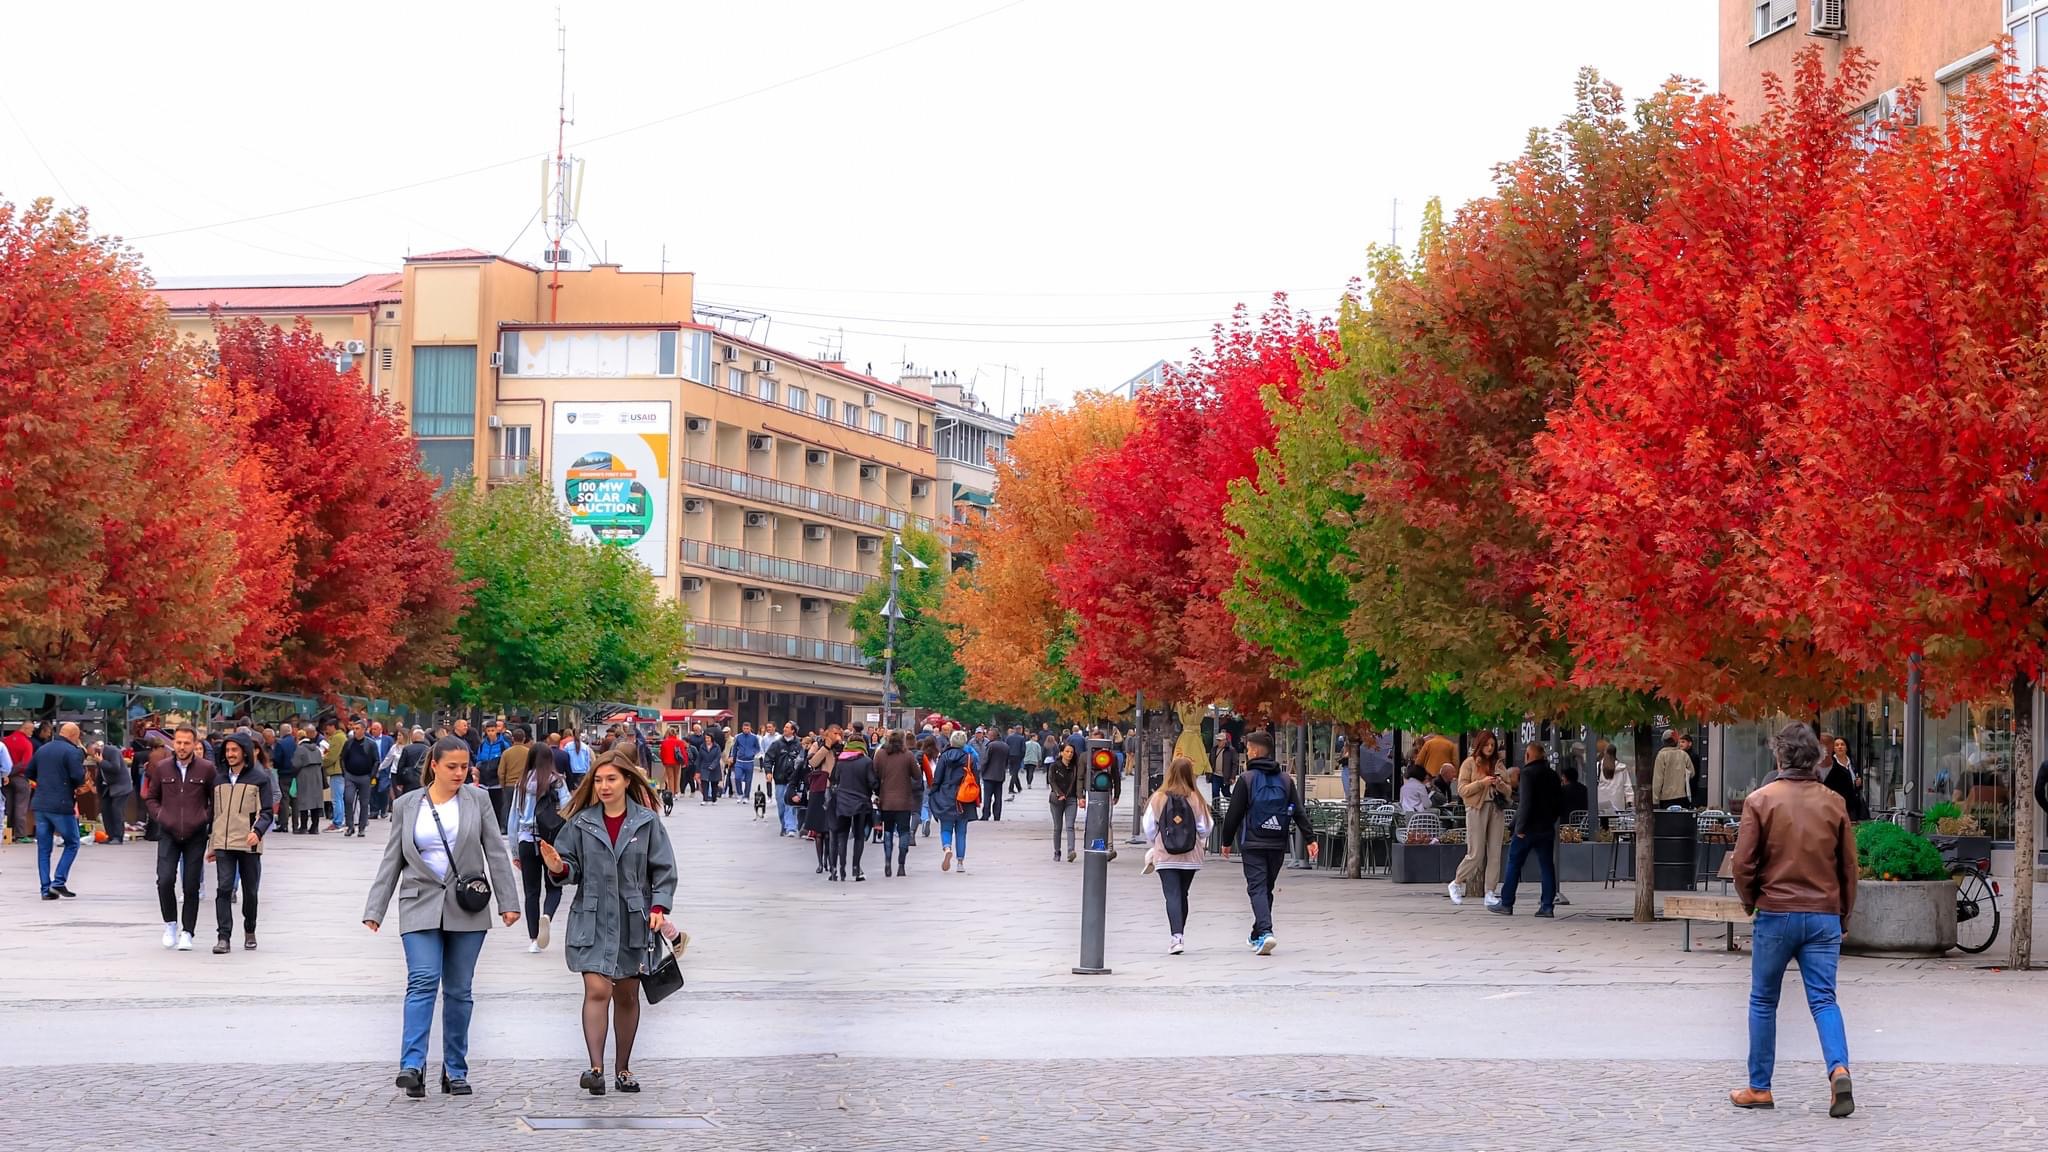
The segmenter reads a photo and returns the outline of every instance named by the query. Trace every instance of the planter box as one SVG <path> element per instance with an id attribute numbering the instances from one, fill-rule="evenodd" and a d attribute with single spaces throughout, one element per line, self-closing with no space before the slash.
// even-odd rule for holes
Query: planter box
<path id="1" fill-rule="evenodd" d="M 1966 861 L 1989 860 L 1992 854 L 1992 841 L 1990 837 L 1974 836 L 1927 836 L 1929 840 L 1946 855 L 1953 852 L 1954 858 Z"/>
<path id="2" fill-rule="evenodd" d="M 1398 884 L 1443 884 L 1451 881 L 1466 852 L 1466 845 L 1418 845 L 1396 844 L 1392 848 L 1391 881 Z"/>
<path id="3" fill-rule="evenodd" d="M 1610 856 L 1618 846 L 1611 843 L 1558 844 L 1555 848 L 1559 883 L 1603 882 L 1607 879 Z M 1633 881 L 1633 844 L 1621 844 L 1616 869 L 1617 880 Z"/>
<path id="4" fill-rule="evenodd" d="M 1884 957 L 1940 956 L 1954 947 L 1956 939 L 1956 883 L 1947 880 L 1910 882 L 1859 880 L 1854 910 L 1845 931 L 1843 950 L 1858 955 Z"/>

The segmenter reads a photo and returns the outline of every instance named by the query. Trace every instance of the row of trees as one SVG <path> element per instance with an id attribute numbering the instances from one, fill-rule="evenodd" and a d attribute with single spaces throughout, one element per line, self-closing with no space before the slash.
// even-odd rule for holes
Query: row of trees
<path id="1" fill-rule="evenodd" d="M 657 606 L 646 572 L 620 551 L 571 545 L 563 513 L 537 484 L 483 496 L 459 484 L 445 505 L 420 463 L 403 413 L 353 372 L 303 323 L 288 331 L 250 319 L 219 319 L 211 349 L 179 340 L 136 254 L 92 230 L 84 213 L 0 202 L 0 561 L 0 682 L 215 685 L 459 704 L 641 695 L 671 675 L 683 651 L 677 611 Z"/>
<path id="2" fill-rule="evenodd" d="M 1819 710 L 1895 686 L 1916 657 L 1937 700 L 1996 694 L 2047 664 L 2048 381 L 2039 302 L 2048 267 L 2048 88 L 2040 77 L 1997 71 L 1949 103 L 1946 130 L 1921 129 L 1909 100 L 1894 121 L 1870 127 L 1848 114 L 1864 102 L 1873 66 L 1852 50 L 1832 75 L 1810 49 L 1749 123 L 1723 97 L 1677 81 L 1632 108 L 1594 73 L 1581 75 L 1575 112 L 1499 169 L 1496 190 L 1446 219 L 1432 207 L 1414 253 L 1373 252 L 1370 281 L 1325 322 L 1275 304 L 1219 327 L 1214 346 L 1132 403 L 1097 398 L 1028 420 L 1000 472 L 997 508 L 977 540 L 985 561 L 950 604 L 971 692 L 1022 706 L 1075 710 L 1086 696 L 1150 695 L 1370 725 L 1458 730 L 1525 717 L 1638 728 L 1658 712 L 1712 719 Z"/>

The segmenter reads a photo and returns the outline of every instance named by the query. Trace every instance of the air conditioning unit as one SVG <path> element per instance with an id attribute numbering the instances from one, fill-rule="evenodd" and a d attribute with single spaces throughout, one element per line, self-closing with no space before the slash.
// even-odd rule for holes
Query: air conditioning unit
<path id="1" fill-rule="evenodd" d="M 363 356 L 367 351 L 366 342 L 359 340 L 348 340 L 343 343 L 343 348 L 346 353 L 353 356 Z M 498 353 L 493 355 L 493 367 L 497 366 Z"/>
<path id="2" fill-rule="evenodd" d="M 755 359 L 753 363 L 753 370 L 756 374 L 769 375 L 774 373 L 775 368 L 774 361 L 767 359 Z"/>
<path id="3" fill-rule="evenodd" d="M 772 449 L 772 439 L 769 435 L 755 434 L 750 434 L 748 438 L 749 450 L 753 452 L 766 452 Z"/>
<path id="4" fill-rule="evenodd" d="M 814 614 L 824 611 L 825 602 L 822 598 L 810 597 L 803 597 L 800 601 L 800 611 L 807 614 Z"/>
<path id="5" fill-rule="evenodd" d="M 879 553 L 881 545 L 881 538 L 873 536 L 860 536 L 857 540 L 857 551 L 866 554 L 872 554 Z"/>
<path id="6" fill-rule="evenodd" d="M 739 352 L 737 348 L 729 346 L 722 346 L 722 354 L 725 361 L 735 361 L 739 359 Z"/>
<path id="7" fill-rule="evenodd" d="M 861 480 L 866 481 L 879 480 L 881 473 L 881 466 L 874 464 L 862 464 L 859 470 L 859 476 Z"/>
<path id="8" fill-rule="evenodd" d="M 1811 0 L 1809 35 L 1835 38 L 1846 38 L 1846 0 Z"/>
<path id="9" fill-rule="evenodd" d="M 486 417 L 487 428 L 492 429 L 498 429 L 502 427 L 502 422 L 499 416 L 494 414 Z"/>
<path id="10" fill-rule="evenodd" d="M 500 369 L 503 365 L 503 354 L 499 351 L 494 351 L 489 354 L 489 367 L 493 369 Z M 360 342 L 352 341 L 349 344 L 360 345 Z"/>
<path id="11" fill-rule="evenodd" d="M 748 512 L 745 516 L 745 527 L 750 528 L 767 528 L 773 526 L 773 519 L 770 514 L 761 512 Z"/>
<path id="12" fill-rule="evenodd" d="M 828 461 L 828 452 L 821 450 L 807 450 L 806 455 L 806 463 L 810 466 L 824 466 Z"/>
<path id="13" fill-rule="evenodd" d="M 863 393 L 863 406 L 869 408 L 875 408 L 877 401 L 877 397 L 874 392 L 868 391 Z"/>
<path id="14" fill-rule="evenodd" d="M 743 593 L 743 601 L 749 603 L 765 602 L 769 595 L 765 589 L 755 588 L 744 588 Z"/>
<path id="15" fill-rule="evenodd" d="M 680 582 L 680 590 L 685 593 L 694 593 L 703 590 L 704 581 L 698 577 L 684 577 Z"/>
<path id="16" fill-rule="evenodd" d="M 930 482 L 926 480 L 913 479 L 910 486 L 911 497 L 915 498 L 925 496 L 930 488 Z"/>
<path id="17" fill-rule="evenodd" d="M 685 514 L 699 514 L 705 510 L 706 502 L 699 498 L 686 498 L 683 502 L 683 510 Z"/>
<path id="18" fill-rule="evenodd" d="M 829 528 L 822 525 L 806 525 L 805 530 L 805 537 L 807 541 L 822 542 L 829 540 Z"/>
<path id="19" fill-rule="evenodd" d="M 1880 94 L 1875 101 L 1875 114 L 1879 121 L 1889 120 L 1904 111 L 1907 95 L 1905 88 L 1895 87 Z"/>
<path id="20" fill-rule="evenodd" d="M 686 417 L 685 425 L 687 432 L 698 433 L 707 432 L 709 428 L 709 418 L 695 417 Z"/>

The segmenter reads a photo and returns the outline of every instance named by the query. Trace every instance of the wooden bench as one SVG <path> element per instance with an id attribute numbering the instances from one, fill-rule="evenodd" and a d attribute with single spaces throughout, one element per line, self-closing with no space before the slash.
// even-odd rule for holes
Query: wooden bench
<path id="1" fill-rule="evenodd" d="M 1684 924 L 1683 951 L 1692 952 L 1692 925 L 1694 921 L 1720 922 L 1726 924 L 1726 950 L 1735 952 L 1734 927 L 1738 924 L 1751 924 L 1754 916 L 1745 909 L 1741 900 L 1735 896 L 1673 893 L 1664 897 L 1663 915 L 1667 918 L 1680 919 Z M 1732 881 L 1732 857 L 1724 858 L 1716 877 L 1726 888 Z"/>

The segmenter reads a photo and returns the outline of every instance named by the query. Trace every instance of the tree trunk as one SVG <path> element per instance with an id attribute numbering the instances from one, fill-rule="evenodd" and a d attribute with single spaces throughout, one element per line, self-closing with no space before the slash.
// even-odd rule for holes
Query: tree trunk
<path id="1" fill-rule="evenodd" d="M 1350 762 L 1346 787 L 1345 877 L 1358 880 L 1362 874 L 1362 838 L 1360 804 L 1362 789 L 1360 747 L 1363 733 L 1371 733 L 1369 725 L 1355 725 L 1333 726 L 1333 753 L 1335 733 L 1341 728 L 1347 736 Z"/>
<path id="2" fill-rule="evenodd" d="M 2031 967 L 2032 917 L 2035 872 L 2038 858 L 2035 846 L 2035 831 L 2033 697 L 2033 685 L 2023 676 L 2015 678 L 2012 689 L 2015 735 L 2013 743 L 2014 771 L 2015 844 L 2009 965 L 2012 969 L 2022 971 Z"/>
<path id="3" fill-rule="evenodd" d="M 1646 722 L 1634 725 L 1635 764 L 1634 806 L 1636 830 L 1635 845 L 1635 897 L 1633 920 L 1638 923 L 1649 923 L 1655 920 L 1653 809 L 1651 793 L 1655 747 L 1653 726 Z"/>

